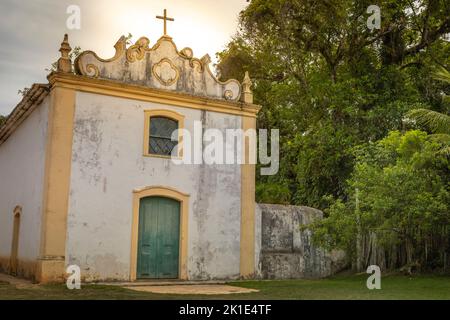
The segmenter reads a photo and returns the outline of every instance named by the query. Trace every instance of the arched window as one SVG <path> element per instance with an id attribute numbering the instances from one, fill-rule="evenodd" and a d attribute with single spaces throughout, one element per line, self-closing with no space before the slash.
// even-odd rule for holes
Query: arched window
<path id="1" fill-rule="evenodd" d="M 177 156 L 181 156 L 180 152 L 181 152 L 180 144 L 182 140 L 181 137 L 181 129 L 183 129 L 184 123 L 184 117 L 178 113 L 168 110 L 146 110 L 145 115 L 144 150 L 144 156 L 171 157 L 172 154 L 176 154 Z M 176 139 L 172 140 L 172 135 L 175 130 L 179 130 Z"/>
<path id="2" fill-rule="evenodd" d="M 150 126 L 149 149 L 150 154 L 171 156 L 173 150 L 178 143 L 178 138 L 176 141 L 172 141 L 172 133 L 178 129 L 178 121 L 170 118 L 164 117 L 156 116 L 150 118 Z"/>

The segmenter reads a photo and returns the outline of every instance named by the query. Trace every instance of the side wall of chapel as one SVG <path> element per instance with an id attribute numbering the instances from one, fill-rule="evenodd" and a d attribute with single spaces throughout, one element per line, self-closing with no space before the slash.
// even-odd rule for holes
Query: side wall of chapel
<path id="1" fill-rule="evenodd" d="M 18 264 L 17 269 L 19 276 L 34 277 L 37 259 L 39 255 L 41 230 L 42 206 L 44 182 L 45 157 L 48 125 L 49 97 L 47 97 L 24 121 L 4 143 L 0 145 L 0 270 L 8 272 L 9 268 L 12 246 L 14 218 L 14 208 L 21 207 L 18 243 Z"/>

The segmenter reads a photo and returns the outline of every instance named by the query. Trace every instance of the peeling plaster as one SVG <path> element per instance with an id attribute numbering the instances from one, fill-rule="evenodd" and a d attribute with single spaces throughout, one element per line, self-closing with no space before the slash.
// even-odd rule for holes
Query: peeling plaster
<path id="1" fill-rule="evenodd" d="M 87 279 L 128 279 L 129 273 L 131 238 L 132 195 L 133 189 L 149 186 L 165 186 L 190 194 L 188 238 L 188 276 L 190 280 L 211 279 L 234 279 L 239 277 L 240 239 L 240 165 L 174 165 L 170 160 L 143 156 L 144 109 L 169 109 L 185 115 L 185 129 L 193 131 L 194 121 L 202 121 L 205 128 L 241 128 L 241 119 L 237 116 L 163 105 L 155 103 L 141 103 L 131 100 L 77 92 L 75 118 L 74 151 L 72 159 L 72 166 L 68 229 L 67 257 L 80 263 Z"/>

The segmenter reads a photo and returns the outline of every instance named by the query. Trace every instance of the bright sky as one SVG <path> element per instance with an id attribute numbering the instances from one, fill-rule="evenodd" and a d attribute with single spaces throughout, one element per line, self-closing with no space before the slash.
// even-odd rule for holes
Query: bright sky
<path id="1" fill-rule="evenodd" d="M 163 33 L 163 22 L 154 17 L 162 14 L 165 7 L 169 16 L 175 18 L 175 22 L 168 22 L 168 34 L 172 36 L 179 50 L 185 47 L 192 48 L 196 57 L 200 58 L 207 53 L 215 60 L 215 53 L 222 50 L 237 29 L 239 12 L 247 5 L 247 0 L 0 0 L 0 96 L 0 114 L 7 115 L 22 98 L 17 93 L 19 89 L 29 87 L 34 83 L 46 83 L 46 70 L 59 56 L 58 49 L 65 33 L 69 33 L 69 41 L 72 47 L 79 46 L 84 50 L 94 50 L 101 58 L 111 58 L 114 53 L 114 45 L 121 35 L 133 34 L 133 42 L 142 36 L 148 37 L 153 45 Z M 67 30 L 66 23 L 69 16 L 66 12 L 69 5 L 78 5 L 81 9 L 81 30 Z"/>

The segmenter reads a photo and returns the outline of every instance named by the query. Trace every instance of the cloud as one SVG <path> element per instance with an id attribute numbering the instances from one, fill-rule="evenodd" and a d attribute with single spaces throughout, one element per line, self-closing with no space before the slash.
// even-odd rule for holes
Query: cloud
<path id="1" fill-rule="evenodd" d="M 225 0 L 218 2 L 207 0 L 162 0 L 158 1 L 138 0 L 35 0 L 31 1 L 1 0 L 0 5 L 1 18 L 0 23 L 0 95 L 0 114 L 9 114 L 22 97 L 16 92 L 35 83 L 46 83 L 47 69 L 59 58 L 59 49 L 64 33 L 68 33 L 72 47 L 79 46 L 84 50 L 95 50 L 100 56 L 108 58 L 114 54 L 114 45 L 121 35 L 132 33 L 135 41 L 141 36 L 148 36 L 154 44 L 162 34 L 162 23 L 154 17 L 160 14 L 164 8 L 168 8 L 168 15 L 175 17 L 175 22 L 169 23 L 168 29 L 179 49 L 187 46 L 192 48 L 196 56 L 200 57 L 207 53 L 212 56 L 223 48 L 237 28 L 237 18 L 239 13 L 248 3 L 244 0 Z M 67 30 L 66 23 L 68 16 L 66 12 L 68 6 L 73 4 L 81 6 L 81 30 Z"/>

